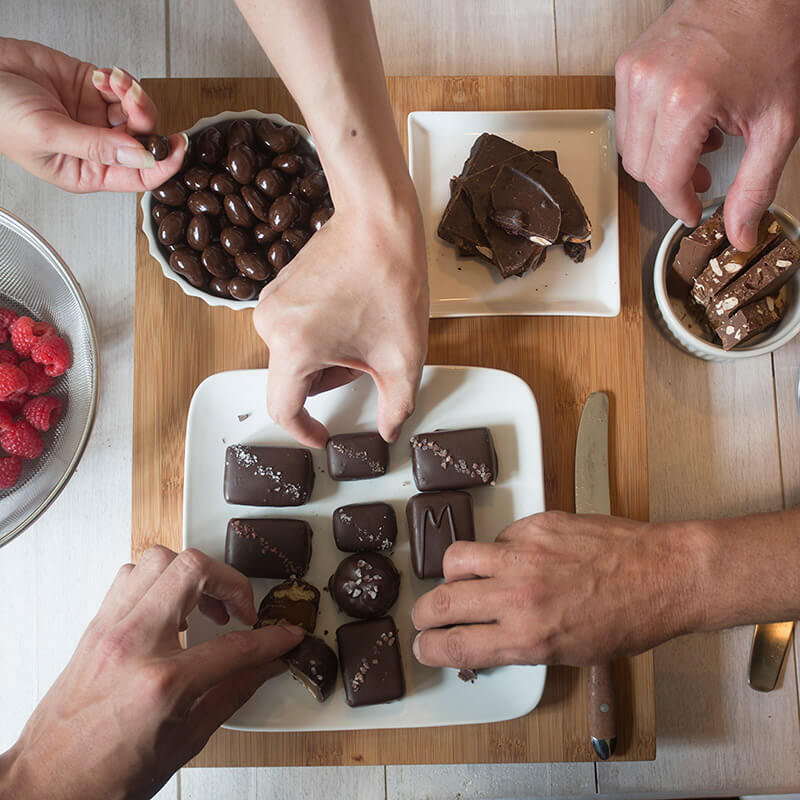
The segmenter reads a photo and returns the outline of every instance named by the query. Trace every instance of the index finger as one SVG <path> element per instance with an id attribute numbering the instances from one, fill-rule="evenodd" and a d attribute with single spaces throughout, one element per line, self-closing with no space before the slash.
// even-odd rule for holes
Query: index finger
<path id="1" fill-rule="evenodd" d="M 324 448 L 329 437 L 326 427 L 320 422 L 312 417 L 305 408 L 305 403 L 311 389 L 312 376 L 305 376 L 287 367 L 281 360 L 277 359 L 274 350 L 270 357 L 270 365 L 267 392 L 267 406 L 270 417 L 299 443 L 316 448 Z"/>
<path id="2" fill-rule="evenodd" d="M 493 577 L 500 571 L 503 546 L 495 543 L 491 543 L 457 540 L 446 549 L 443 559 L 443 575 L 447 581 L 461 580 L 478 577 Z"/>

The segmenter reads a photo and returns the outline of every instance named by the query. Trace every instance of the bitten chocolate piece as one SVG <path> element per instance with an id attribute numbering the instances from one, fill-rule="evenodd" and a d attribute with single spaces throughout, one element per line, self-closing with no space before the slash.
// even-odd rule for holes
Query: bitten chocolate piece
<path id="1" fill-rule="evenodd" d="M 546 246 L 554 243 L 558 238 L 561 226 L 561 212 L 560 207 L 547 190 L 538 182 L 513 167 L 503 166 L 492 184 L 490 196 L 491 216 L 492 222 L 509 234 L 523 237 L 539 245 Z"/>
<path id="2" fill-rule="evenodd" d="M 693 280 L 692 295 L 693 300 L 703 306 L 707 306 L 713 297 L 735 279 L 742 271 L 783 238 L 779 222 L 768 210 L 760 221 L 755 248 L 748 251 L 741 251 L 730 245 L 719 255 L 711 258 L 707 267 Z"/>
<path id="3" fill-rule="evenodd" d="M 405 694 L 405 684 L 396 627 L 392 617 L 348 623 L 337 629 L 337 640 L 346 700 L 349 706 L 354 707 L 383 703 L 398 699 Z"/>
<path id="4" fill-rule="evenodd" d="M 457 540 L 467 540 L 471 541 L 475 539 L 472 504 L 472 498 L 468 493 L 459 491 L 442 491 L 415 495 L 408 501 L 406 509 L 410 540 L 412 565 L 415 575 L 419 578 L 443 578 L 442 560 L 446 549 Z"/>
<path id="5" fill-rule="evenodd" d="M 416 434 L 411 439 L 413 476 L 417 487 L 421 492 L 445 489 L 460 489 L 494 484 L 497 477 L 497 459 L 491 433 L 487 427 Z"/>
<path id="6" fill-rule="evenodd" d="M 279 578 L 302 577 L 307 571 L 311 556 L 311 542 L 312 532 L 308 523 L 298 519 L 254 518 L 243 519 L 233 518 L 228 524 L 225 553 L 225 561 L 248 577 L 257 578 Z"/>
<path id="7" fill-rule="evenodd" d="M 708 219 L 681 240 L 678 252 L 673 261 L 670 279 L 671 288 L 678 294 L 687 295 L 694 279 L 701 273 L 712 258 L 722 252 L 728 244 L 725 234 L 722 204 Z"/>
<path id="8" fill-rule="evenodd" d="M 351 504 L 337 508 L 333 514 L 333 530 L 335 542 L 338 549 L 345 552 L 390 551 L 394 546 L 397 535 L 397 525 L 395 513 L 391 506 L 382 502 Z"/>
<path id="9" fill-rule="evenodd" d="M 781 298 L 769 296 L 754 303 L 743 307 L 717 326 L 716 332 L 725 350 L 730 350 L 758 334 L 763 332 L 779 322 L 783 315 L 785 306 Z"/>
<path id="10" fill-rule="evenodd" d="M 315 628 L 320 598 L 320 592 L 315 586 L 298 579 L 291 579 L 273 587 L 263 599 L 258 610 L 258 619 L 253 628 L 266 627 L 272 625 L 297 625 L 312 634 Z"/>
<path id="11" fill-rule="evenodd" d="M 399 592 L 400 576 L 391 559 L 379 553 L 357 553 L 343 559 L 330 579 L 328 588 L 339 609 L 350 616 L 361 619 L 369 619 L 385 615 L 396 601 Z"/>
<path id="12" fill-rule="evenodd" d="M 768 295 L 775 294 L 797 271 L 800 266 L 800 251 L 790 240 L 784 240 L 751 266 L 744 274 L 719 293 L 708 307 L 707 316 L 715 330 L 723 320 L 731 316 L 737 310 Z"/>
<path id="13" fill-rule="evenodd" d="M 241 505 L 281 507 L 302 505 L 308 501 L 314 484 L 313 460 L 309 451 L 301 448 L 235 445 L 227 447 L 224 481 L 224 496 L 228 503 Z"/>
<path id="14" fill-rule="evenodd" d="M 320 702 L 324 702 L 332 693 L 335 687 L 338 671 L 338 661 L 335 653 L 326 643 L 316 636 L 307 635 L 300 644 L 284 656 L 283 660 L 287 665 L 293 677 L 305 686 L 308 691 Z"/>
<path id="15" fill-rule="evenodd" d="M 328 441 L 326 446 L 328 471 L 332 479 L 339 481 L 364 479 L 378 477 L 385 474 L 388 465 L 389 453 L 388 445 L 378 433 L 353 433 L 333 436 Z"/>

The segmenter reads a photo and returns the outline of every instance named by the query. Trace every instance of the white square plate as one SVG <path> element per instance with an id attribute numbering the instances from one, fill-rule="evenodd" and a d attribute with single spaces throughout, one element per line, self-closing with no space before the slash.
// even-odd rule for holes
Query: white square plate
<path id="1" fill-rule="evenodd" d="M 557 315 L 616 316 L 620 310 L 618 223 L 618 164 L 614 136 L 614 111 L 602 109 L 476 112 L 412 112 L 408 118 L 409 164 L 423 213 L 429 268 L 432 317 L 491 315 Z M 565 255 L 561 247 L 550 247 L 543 267 L 520 278 L 502 279 L 496 269 L 476 258 L 457 257 L 456 248 L 437 237 L 436 230 L 450 196 L 449 179 L 460 173 L 474 140 L 483 132 L 493 133 L 530 150 L 556 149 L 560 170 L 570 179 L 592 222 L 592 246 L 582 264 L 576 264 Z"/>
<path id="2" fill-rule="evenodd" d="M 436 584 L 415 578 L 410 563 L 405 504 L 416 491 L 412 477 L 408 439 L 413 432 L 488 425 L 493 434 L 499 462 L 498 485 L 472 490 L 477 538 L 488 542 L 515 519 L 544 509 L 540 428 L 537 406 L 529 387 L 517 376 L 497 370 L 466 367 L 425 367 L 417 408 L 398 443 L 391 448 L 388 474 L 376 479 L 337 483 L 328 477 L 324 452 L 313 451 L 316 480 L 310 503 L 296 508 L 261 508 L 229 505 L 222 499 L 225 447 L 236 443 L 290 445 L 296 444 L 268 418 L 265 407 L 268 369 L 216 373 L 198 386 L 189 409 L 186 447 L 183 534 L 185 547 L 195 547 L 222 560 L 229 517 L 287 516 L 308 520 L 313 530 L 311 566 L 305 578 L 321 590 L 344 555 L 335 548 L 331 525 L 332 511 L 341 504 L 381 500 L 392 504 L 398 519 L 398 541 L 392 558 L 401 574 L 401 592 L 391 612 L 398 628 L 407 690 L 406 698 L 392 703 L 359 708 L 347 707 L 340 679 L 333 696 L 322 705 L 286 673 L 267 683 L 225 725 L 240 730 L 277 731 L 394 728 L 491 722 L 517 717 L 531 711 L 541 699 L 546 673 L 545 666 L 512 666 L 482 671 L 474 684 L 463 683 L 454 670 L 421 667 L 410 652 L 414 633 L 409 614 L 416 597 Z M 308 410 L 338 433 L 374 430 L 376 395 L 373 382 L 364 376 L 355 383 L 309 399 Z M 322 592 L 317 631 L 336 651 L 335 630 L 350 619 L 337 610 L 328 592 Z M 236 627 L 233 623 L 222 629 L 195 612 L 189 620 L 188 643 L 192 646 Z M 276 581 L 252 580 L 257 604 Z"/>

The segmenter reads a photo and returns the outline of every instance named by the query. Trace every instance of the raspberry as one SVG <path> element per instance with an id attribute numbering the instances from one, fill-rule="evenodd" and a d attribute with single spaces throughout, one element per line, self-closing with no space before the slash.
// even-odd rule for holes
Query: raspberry
<path id="1" fill-rule="evenodd" d="M 29 317 L 25 316 L 18 318 L 10 327 L 12 345 L 19 355 L 25 358 L 30 357 L 33 346 L 41 339 L 47 336 L 55 333 L 52 326 L 43 322 L 36 322 Z"/>
<path id="2" fill-rule="evenodd" d="M 45 374 L 51 377 L 61 376 L 71 365 L 71 356 L 67 343 L 60 337 L 52 333 L 44 337 L 32 346 L 31 355 L 34 362 L 43 365 Z"/>
<path id="3" fill-rule="evenodd" d="M 36 396 L 46 393 L 52 386 L 54 379 L 46 375 L 41 365 L 29 360 L 20 362 L 19 367 L 27 376 L 29 380 L 29 385 L 26 393 L 31 396 Z"/>
<path id="4" fill-rule="evenodd" d="M 0 400 L 7 400 L 15 396 L 26 392 L 29 384 L 28 376 L 19 367 L 6 363 L 0 365 Z"/>
<path id="5" fill-rule="evenodd" d="M 17 353 L 12 349 L 6 349 L 4 350 L 0 350 L 0 363 L 6 363 L 18 366 L 20 362 L 20 359 Z"/>
<path id="6" fill-rule="evenodd" d="M 0 401 L 0 407 L 6 409 L 14 418 L 20 415 L 24 406 L 27 402 L 29 398 L 27 394 L 19 394 L 21 395 L 16 395 L 8 400 L 4 401 Z"/>
<path id="7" fill-rule="evenodd" d="M 4 407 L 0 407 L 0 432 L 2 432 L 13 428 L 13 418 L 12 414 L 9 410 Z"/>
<path id="8" fill-rule="evenodd" d="M 23 463 L 20 457 L 14 455 L 0 458 L 0 489 L 9 489 L 15 486 L 19 478 L 22 469 Z"/>
<path id="9" fill-rule="evenodd" d="M 18 319 L 18 315 L 10 309 L 0 308 L 0 343 L 8 342 L 10 328 L 16 321 Z"/>
<path id="10" fill-rule="evenodd" d="M 61 417 L 62 411 L 62 402 L 59 398 L 51 396 L 40 396 L 32 399 L 27 402 L 23 409 L 23 416 L 30 424 L 34 428 L 40 431 L 46 431 L 56 424 Z M 2 428 L 2 417 L 0 417 L 0 431 Z"/>
<path id="11" fill-rule="evenodd" d="M 44 448 L 44 443 L 38 432 L 33 428 L 27 420 L 19 418 L 14 424 L 12 428 L 0 433 L 0 446 L 8 453 L 25 459 L 34 460 L 40 456 Z"/>

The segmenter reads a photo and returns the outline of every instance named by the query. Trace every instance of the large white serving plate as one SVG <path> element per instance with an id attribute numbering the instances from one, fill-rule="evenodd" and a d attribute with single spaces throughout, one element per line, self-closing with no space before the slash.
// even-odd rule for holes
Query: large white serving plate
<path id="1" fill-rule="evenodd" d="M 618 224 L 618 164 L 614 136 L 614 111 L 604 109 L 466 112 L 413 112 L 408 116 L 409 165 L 424 217 L 433 317 L 492 315 L 559 315 L 616 316 L 620 310 Z M 584 204 L 593 226 L 592 247 L 581 265 L 570 260 L 559 246 L 550 248 L 543 267 L 522 277 L 503 280 L 494 268 L 476 258 L 458 258 L 455 247 L 438 238 L 436 230 L 450 195 L 449 184 L 451 177 L 460 173 L 474 140 L 483 132 L 493 133 L 530 150 L 556 149 L 560 170 L 567 176 Z"/>
<path id="2" fill-rule="evenodd" d="M 397 624 L 407 688 L 406 698 L 387 704 L 353 709 L 346 705 L 340 678 L 334 695 L 322 705 L 286 673 L 265 684 L 225 727 L 256 731 L 297 731 L 411 727 L 492 722 L 517 717 L 531 711 L 541 699 L 546 675 L 545 666 L 512 666 L 483 671 L 474 685 L 462 682 L 455 671 L 419 666 L 411 651 L 414 632 L 409 615 L 415 598 L 437 583 L 415 579 L 410 564 L 405 502 L 416 492 L 412 477 L 408 439 L 413 432 L 487 425 L 491 429 L 498 454 L 500 476 L 496 486 L 472 490 L 477 538 L 488 542 L 516 518 L 544 510 L 541 442 L 538 409 L 529 387 L 516 375 L 480 367 L 425 367 L 416 412 L 407 423 L 400 441 L 391 448 L 389 471 L 378 479 L 337 483 L 328 477 L 324 452 L 313 451 L 316 480 L 311 502 L 298 508 L 261 508 L 229 505 L 222 499 L 225 447 L 237 443 L 291 445 L 295 444 L 267 415 L 265 404 L 268 370 L 229 371 L 208 377 L 196 390 L 189 410 L 186 446 L 183 530 L 184 547 L 195 547 L 222 560 L 228 518 L 265 516 L 305 518 L 313 528 L 311 566 L 306 578 L 321 590 L 344 555 L 334 545 L 331 523 L 332 511 L 341 504 L 381 500 L 393 505 L 398 521 L 398 542 L 392 558 L 401 573 L 401 594 L 391 613 Z M 308 400 L 308 410 L 327 424 L 332 433 L 375 430 L 376 393 L 373 382 L 364 376 L 354 383 Z M 317 632 L 336 650 L 335 629 L 350 619 L 336 610 L 329 593 L 322 592 Z M 194 645 L 240 626 L 233 622 L 222 629 L 195 612 L 189 619 L 188 645 Z M 253 580 L 256 605 L 277 581 Z"/>

